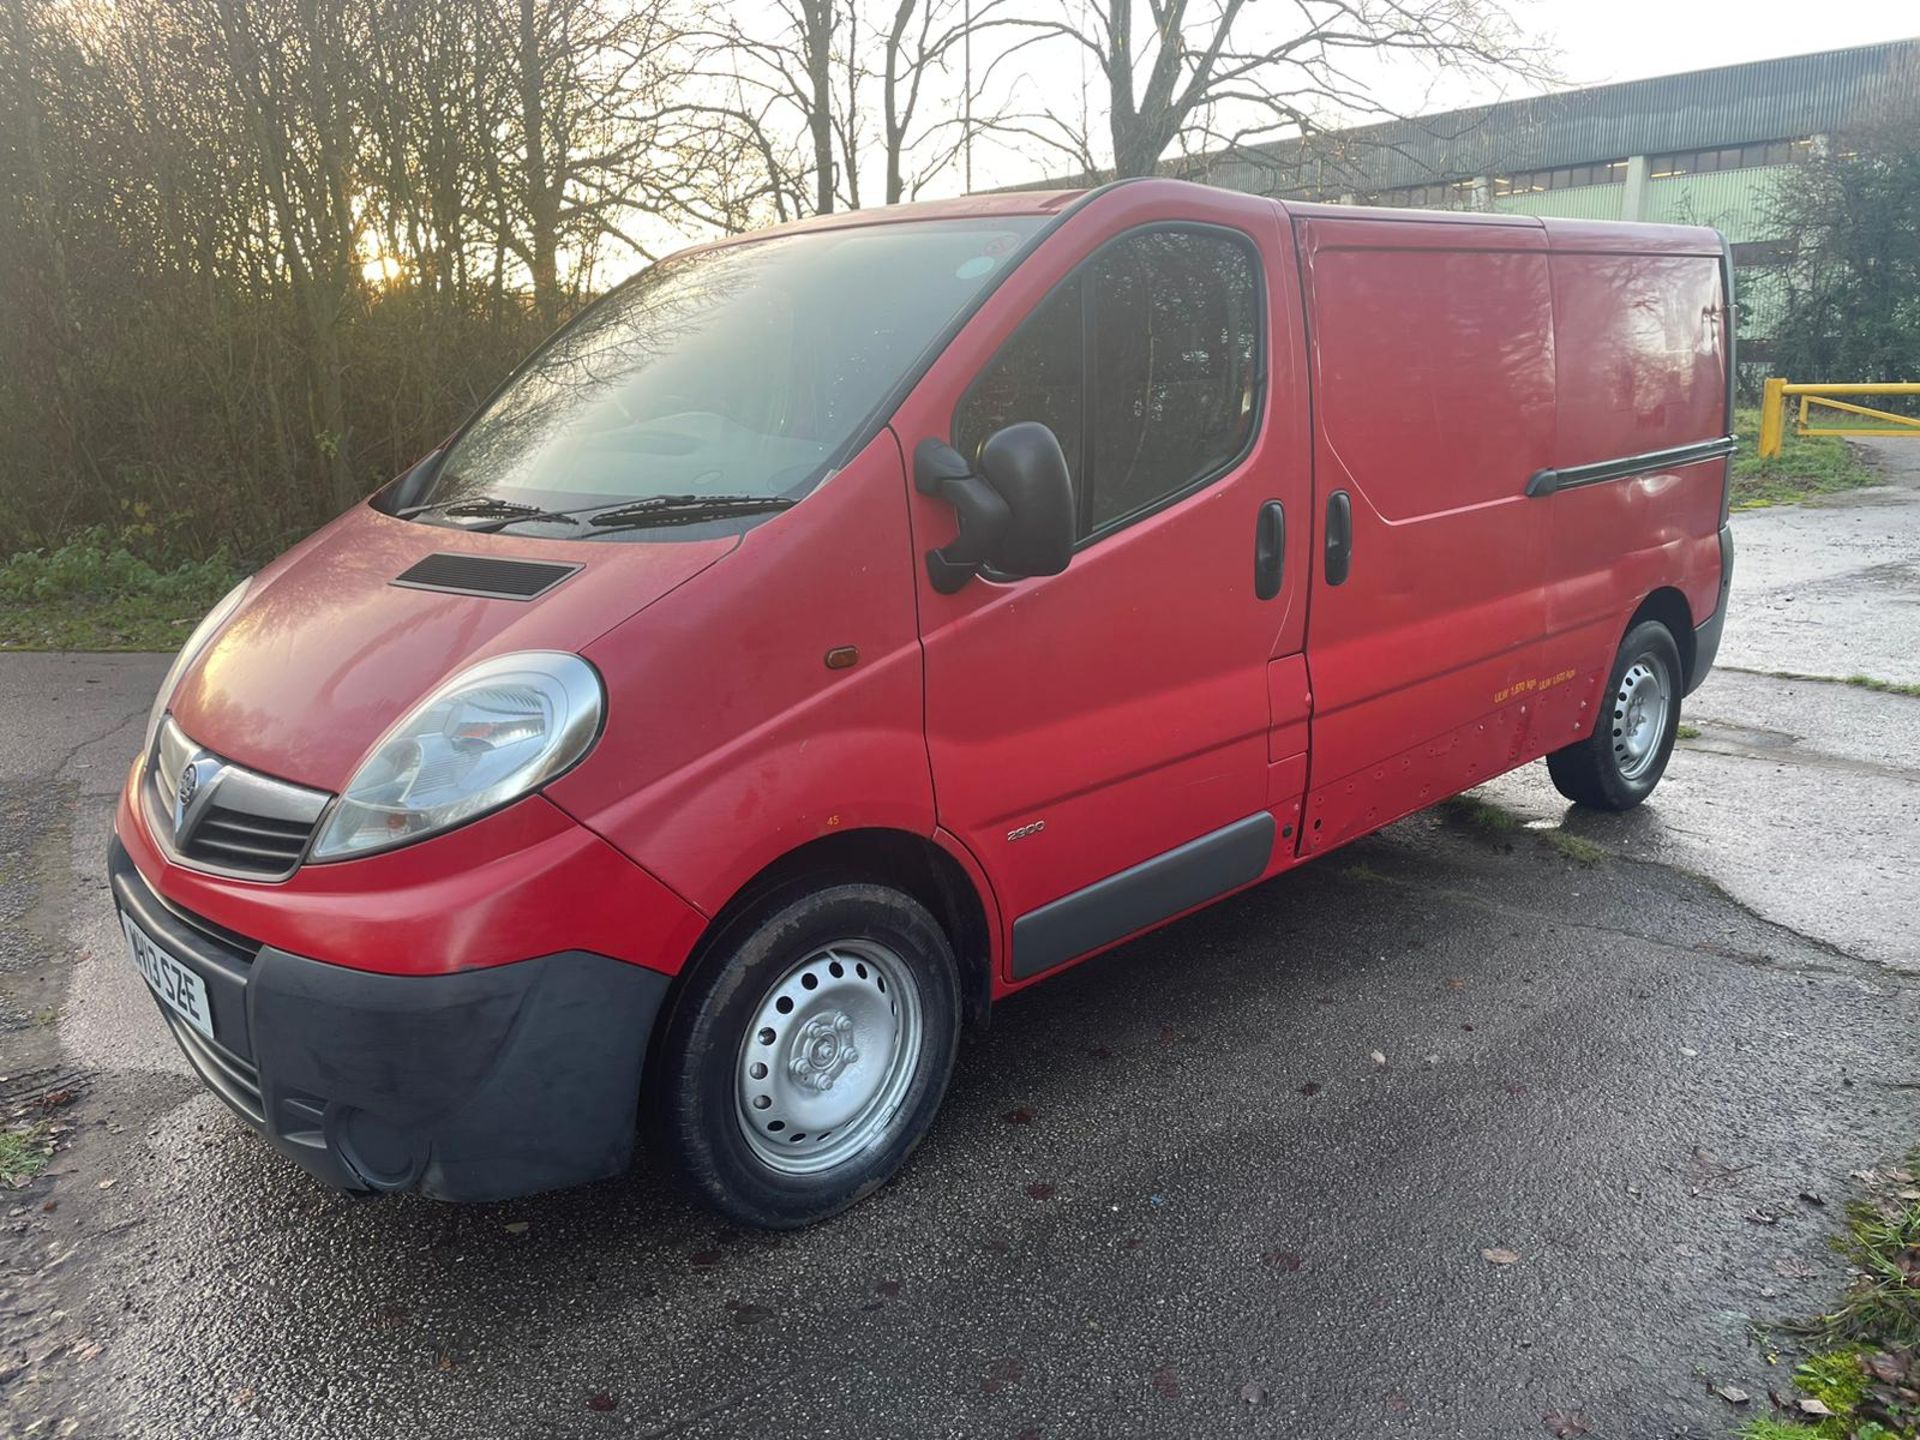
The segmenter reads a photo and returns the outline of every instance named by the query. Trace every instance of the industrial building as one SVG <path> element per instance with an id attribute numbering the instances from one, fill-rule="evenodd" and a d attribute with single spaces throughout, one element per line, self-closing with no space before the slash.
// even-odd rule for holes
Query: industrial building
<path id="1" fill-rule="evenodd" d="M 1255 193 L 1348 203 L 1705 224 L 1725 232 L 1748 285 L 1741 326 L 1746 360 L 1765 362 L 1768 270 L 1783 261 L 1770 223 L 1773 198 L 1801 160 L 1854 134 L 1912 120 L 1920 93 L 1920 38 L 1765 60 L 1605 85 L 1247 147 L 1169 163 L 1169 172 Z"/>

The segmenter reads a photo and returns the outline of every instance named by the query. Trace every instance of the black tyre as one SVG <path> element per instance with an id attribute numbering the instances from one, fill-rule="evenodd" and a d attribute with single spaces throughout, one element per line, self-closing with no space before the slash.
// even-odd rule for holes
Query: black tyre
<path id="1" fill-rule="evenodd" d="M 1645 621 L 1630 629 L 1615 659 L 1595 729 L 1590 737 L 1547 756 L 1550 775 L 1559 792 L 1575 804 L 1618 812 L 1633 808 L 1651 794 L 1667 767 L 1680 721 L 1683 674 L 1678 647 L 1668 628 L 1656 621 Z"/>
<path id="2" fill-rule="evenodd" d="M 881 885 L 849 883 L 786 889 L 737 919 L 697 963 L 657 1039 L 643 1105 L 655 1146 L 696 1197 L 735 1221 L 764 1228 L 790 1228 L 820 1220 L 847 1207 L 892 1177 L 925 1133 L 945 1093 L 961 1030 L 957 968 L 948 939 L 928 912 L 909 896 Z"/>

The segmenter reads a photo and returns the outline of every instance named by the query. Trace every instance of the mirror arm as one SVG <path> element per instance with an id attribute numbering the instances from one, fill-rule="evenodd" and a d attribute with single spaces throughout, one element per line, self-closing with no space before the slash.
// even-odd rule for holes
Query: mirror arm
<path id="1" fill-rule="evenodd" d="M 1011 509 L 998 491 L 971 470 L 964 458 L 945 442 L 927 438 L 915 449 L 914 484 L 921 493 L 940 498 L 953 506 L 959 518 L 959 534 L 947 546 L 926 552 L 927 569 L 932 586 L 939 594 L 955 594 L 991 560 L 1012 520 Z"/>

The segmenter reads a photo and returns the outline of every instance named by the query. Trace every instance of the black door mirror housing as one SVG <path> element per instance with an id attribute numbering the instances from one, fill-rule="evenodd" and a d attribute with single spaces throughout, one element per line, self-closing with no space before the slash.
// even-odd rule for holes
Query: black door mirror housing
<path id="1" fill-rule="evenodd" d="M 990 435 L 981 448 L 978 467 L 985 479 L 1005 500 L 1013 517 L 991 560 L 996 571 L 1019 577 L 1055 575 L 1067 569 L 1074 549 L 1075 505 L 1068 465 L 1056 435 L 1045 424 L 1029 421 L 1008 426 Z"/>
<path id="2" fill-rule="evenodd" d="M 1066 568 L 1072 556 L 1075 521 L 1071 482 L 1064 455 L 1051 429 L 1037 422 L 1022 422 L 993 433 L 981 447 L 978 474 L 950 444 L 928 438 L 915 449 L 915 488 L 948 501 L 958 512 L 960 533 L 948 546 L 926 553 L 928 572 L 935 589 L 944 595 L 956 592 L 984 568 L 1010 578 L 1058 574 Z"/>

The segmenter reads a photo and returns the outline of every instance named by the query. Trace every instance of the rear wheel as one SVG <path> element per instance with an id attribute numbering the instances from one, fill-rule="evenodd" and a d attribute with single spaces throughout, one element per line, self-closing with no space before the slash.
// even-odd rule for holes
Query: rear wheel
<path id="1" fill-rule="evenodd" d="M 1554 786 L 1570 801 L 1593 808 L 1617 811 L 1632 809 L 1652 793 L 1666 768 L 1677 733 L 1681 707 L 1682 671 L 1677 644 L 1668 629 L 1657 621 L 1645 621 L 1630 630 L 1615 659 L 1597 724 L 1591 736 L 1546 757 Z"/>
<path id="2" fill-rule="evenodd" d="M 733 924 L 690 976 L 663 1033 L 645 1105 L 656 1142 L 695 1195 L 735 1221 L 773 1229 L 802 1225 L 838 1212 L 891 1178 L 924 1134 L 944 1094 L 960 1034 L 957 970 L 948 939 L 925 909 L 903 893 L 872 884 L 841 884 L 776 895 Z"/>

